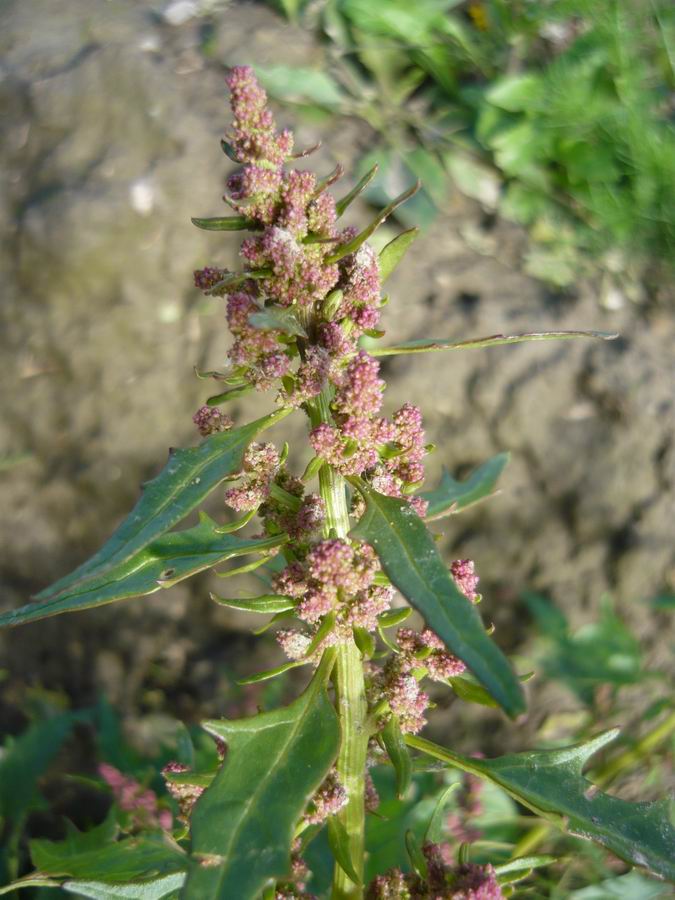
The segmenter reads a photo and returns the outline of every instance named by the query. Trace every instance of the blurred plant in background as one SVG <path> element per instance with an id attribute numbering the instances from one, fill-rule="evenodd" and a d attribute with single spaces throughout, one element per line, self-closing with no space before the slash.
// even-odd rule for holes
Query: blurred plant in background
<path id="1" fill-rule="evenodd" d="M 525 260 L 527 272 L 560 286 L 573 284 L 581 270 L 606 273 L 605 303 L 618 304 L 619 278 L 628 297 L 637 296 L 636 280 L 669 265 L 675 249 L 675 134 L 673 116 L 675 7 L 661 0 L 551 0 L 547 2 L 488 0 L 422 0 L 411 5 L 407 0 L 328 0 L 318 3 L 278 0 L 272 3 L 294 19 L 320 31 L 330 46 L 331 71 L 276 66 L 257 70 L 270 94 L 314 112 L 361 117 L 378 133 L 378 144 L 360 161 L 364 172 L 378 159 L 381 167 L 366 196 L 377 204 L 389 202 L 413 176 L 422 179 L 425 189 L 396 214 L 406 223 L 428 224 L 447 204 L 454 187 L 480 202 L 486 210 L 527 226 L 532 241 Z"/>

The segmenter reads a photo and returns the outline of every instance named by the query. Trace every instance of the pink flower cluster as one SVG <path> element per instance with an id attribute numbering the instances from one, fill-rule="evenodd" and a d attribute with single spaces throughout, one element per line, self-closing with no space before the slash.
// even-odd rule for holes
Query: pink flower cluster
<path id="1" fill-rule="evenodd" d="M 401 730 L 405 733 L 418 733 L 426 722 L 425 712 L 429 704 L 429 695 L 420 689 L 419 679 L 425 675 L 438 682 L 466 671 L 465 664 L 447 651 L 441 639 L 428 628 L 419 633 L 407 628 L 399 628 L 397 634 L 397 642 L 400 652 L 389 657 L 384 667 L 375 677 L 373 684 L 375 700 L 384 699 L 388 702 L 391 713 L 398 717 Z"/>
<path id="2" fill-rule="evenodd" d="M 339 781 L 336 770 L 332 770 L 328 775 L 319 789 L 313 797 L 308 811 L 303 818 L 308 825 L 317 825 L 325 822 L 328 818 L 341 810 L 348 802 L 347 791 Z"/>
<path id="3" fill-rule="evenodd" d="M 180 817 L 183 822 L 187 824 L 189 822 L 191 813 L 196 800 L 201 796 L 206 788 L 200 786 L 186 783 L 177 783 L 170 780 L 169 776 L 173 774 L 181 774 L 189 772 L 188 766 L 177 762 L 169 762 L 162 770 L 167 790 L 178 803 L 180 811 Z"/>
<path id="4" fill-rule="evenodd" d="M 287 495 L 287 499 L 279 499 L 270 495 L 258 511 L 263 520 L 266 533 L 271 534 L 287 533 L 298 545 L 308 541 L 321 526 L 325 518 L 325 503 L 319 495 L 313 494 L 304 495 L 304 485 L 301 480 L 292 476 L 283 465 L 278 471 L 273 481 Z"/>
<path id="5" fill-rule="evenodd" d="M 128 830 L 134 831 L 153 828 L 158 829 L 171 830 L 173 823 L 173 818 L 170 810 L 160 808 L 157 796 L 152 790 L 145 788 L 137 781 L 126 776 L 116 768 L 106 763 L 101 763 L 98 768 L 99 774 L 110 787 L 117 805 L 122 811 L 130 814 Z"/>
<path id="6" fill-rule="evenodd" d="M 229 295 L 227 303 L 227 319 L 229 328 L 235 339 L 228 353 L 229 358 L 234 365 L 242 368 L 248 381 L 259 390 L 265 390 L 272 386 L 275 380 L 285 375 L 291 365 L 291 360 L 284 346 L 280 341 L 281 334 L 278 330 L 256 328 L 249 323 L 249 316 L 261 309 L 254 293 L 255 287 L 245 290 L 237 290 Z"/>
<path id="7" fill-rule="evenodd" d="M 350 627 L 356 624 L 372 628 L 376 628 L 376 617 L 389 607 L 391 595 L 387 590 L 373 585 L 374 576 L 379 569 L 379 563 L 373 549 L 366 543 L 353 544 L 343 539 L 328 539 L 315 543 L 307 553 L 303 561 L 292 562 L 275 578 L 275 588 L 278 593 L 299 599 L 297 610 L 298 617 L 309 624 L 315 624 L 325 615 L 334 609 L 338 614 L 338 626 Z"/>
<path id="8" fill-rule="evenodd" d="M 490 865 L 467 864 L 447 865 L 444 860 L 444 846 L 428 842 L 421 848 L 427 867 L 427 875 L 424 879 L 415 874 L 403 874 L 400 869 L 393 869 L 384 875 L 377 876 L 369 886 L 366 895 L 367 900 L 500 900 L 504 896 L 496 876 L 494 868 Z"/>
<path id="9" fill-rule="evenodd" d="M 215 407 L 211 407 L 204 405 L 197 411 L 193 417 L 193 421 L 202 436 L 207 436 L 219 432 L 226 431 L 232 428 L 234 424 L 232 418 Z"/>
<path id="10" fill-rule="evenodd" d="M 244 457 L 241 483 L 236 487 L 231 488 L 225 492 L 225 503 L 237 511 L 250 511 L 258 508 L 269 495 L 271 484 L 277 474 L 280 464 L 280 455 L 272 443 L 252 443 L 246 451 Z"/>
<path id="11" fill-rule="evenodd" d="M 475 603 L 479 598 L 476 588 L 479 582 L 479 577 L 475 572 L 475 564 L 471 559 L 453 560 L 450 569 L 451 573 L 459 590 L 470 600 Z"/>

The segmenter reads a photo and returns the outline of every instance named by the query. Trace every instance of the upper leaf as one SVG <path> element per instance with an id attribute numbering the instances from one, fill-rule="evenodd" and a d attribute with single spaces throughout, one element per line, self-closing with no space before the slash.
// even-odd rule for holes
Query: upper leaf
<path id="1" fill-rule="evenodd" d="M 253 900 L 259 896 L 268 880 L 288 876 L 290 865 L 290 847 L 296 822 L 333 763 L 338 751 L 339 733 L 337 715 L 326 693 L 325 684 L 335 653 L 329 649 L 307 690 L 290 706 L 237 721 L 220 720 L 204 723 L 207 730 L 228 743 L 228 751 L 223 765 L 213 782 L 196 803 L 192 816 L 192 844 L 194 859 L 183 894 L 183 900 Z"/>
<path id="2" fill-rule="evenodd" d="M 611 332 L 573 330 L 553 332 L 535 332 L 512 335 L 497 334 L 486 337 L 459 341 L 444 339 L 418 339 L 387 347 L 376 347 L 368 352 L 374 356 L 380 356 L 434 352 L 446 350 L 474 349 L 500 345 L 533 341 L 558 340 L 581 338 L 591 338 L 607 340 L 615 340 L 619 334 Z"/>
<path id="3" fill-rule="evenodd" d="M 378 258 L 379 262 L 380 279 L 381 283 L 385 282 L 400 263 L 411 244 L 412 244 L 419 234 L 419 228 L 415 227 L 401 233 L 391 240 L 381 251 Z"/>
<path id="4" fill-rule="evenodd" d="M 200 524 L 192 528 L 164 535 L 125 561 L 105 570 L 104 574 L 81 582 L 42 602 L 33 603 L 0 615 L 0 626 L 14 626 L 59 614 L 103 605 L 131 597 L 153 593 L 163 587 L 168 587 L 198 572 L 235 557 L 255 553 L 263 553 L 277 547 L 286 540 L 286 536 L 257 539 L 242 539 L 230 534 L 222 534 L 215 523 L 202 512 Z"/>
<path id="5" fill-rule="evenodd" d="M 126 560 L 173 527 L 202 502 L 223 479 L 241 470 L 245 448 L 259 432 L 288 414 L 289 410 L 282 410 L 236 429 L 209 436 L 196 447 L 176 450 L 171 454 L 167 464 L 157 477 L 145 484 L 140 498 L 133 510 L 98 552 L 74 571 L 38 594 L 37 599 L 41 600 L 59 595 L 86 581 L 99 577 L 116 565 Z"/>
<path id="6" fill-rule="evenodd" d="M 509 453 L 500 453 L 488 460 L 476 469 L 463 481 L 457 481 L 444 468 L 438 487 L 432 491 L 423 492 L 419 495 L 429 503 L 426 516 L 426 521 L 431 521 L 464 509 L 478 502 L 493 493 L 497 480 L 509 460 Z"/>
<path id="7" fill-rule="evenodd" d="M 351 533 L 352 537 L 368 542 L 376 550 L 386 574 L 395 586 L 424 617 L 428 625 L 468 667 L 512 718 L 525 710 L 524 698 L 519 682 L 508 661 L 487 634 L 476 608 L 459 590 L 444 565 L 432 536 L 422 521 L 406 501 L 384 496 L 359 482 L 359 488 L 366 499 L 366 512 Z"/>
<path id="8" fill-rule="evenodd" d="M 180 891 L 185 879 L 185 873 L 180 872 L 148 881 L 110 885 L 97 881 L 67 881 L 63 883 L 62 888 L 72 894 L 89 898 L 93 900 L 178 900 Z"/>
<path id="9" fill-rule="evenodd" d="M 409 736 L 405 739 L 409 745 L 459 768 L 491 780 L 537 814 L 564 826 L 572 834 L 597 841 L 622 858 L 666 878 L 675 879 L 675 830 L 671 814 L 671 803 L 666 799 L 656 802 L 629 802 L 602 792 L 581 774 L 585 765 L 596 752 L 617 736 L 619 729 L 612 729 L 589 741 L 558 750 L 529 751 L 491 759 L 467 758 L 418 737 Z"/>

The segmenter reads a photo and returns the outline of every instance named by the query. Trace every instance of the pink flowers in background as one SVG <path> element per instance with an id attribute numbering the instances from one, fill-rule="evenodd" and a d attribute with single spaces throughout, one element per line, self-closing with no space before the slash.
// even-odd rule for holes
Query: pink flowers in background
<path id="1" fill-rule="evenodd" d="M 101 763 L 98 768 L 99 774 L 110 787 L 116 804 L 122 811 L 130 814 L 130 831 L 156 828 L 166 830 L 171 830 L 173 823 L 173 817 L 170 810 L 160 808 L 158 798 L 154 791 L 144 787 L 137 781 L 126 776 L 116 768 L 106 763 Z"/>

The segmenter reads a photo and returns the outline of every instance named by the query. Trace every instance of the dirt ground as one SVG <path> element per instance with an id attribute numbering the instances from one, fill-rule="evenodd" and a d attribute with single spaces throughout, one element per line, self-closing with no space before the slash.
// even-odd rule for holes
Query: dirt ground
<path id="1" fill-rule="evenodd" d="M 218 143 L 228 118 L 222 67 L 240 63 L 321 65 L 324 53 L 310 35 L 286 24 L 265 6 L 236 2 L 210 17 L 172 25 L 161 15 L 161 5 L 129 0 L 6 0 L 0 11 L 0 179 L 2 392 L 0 422 L 0 576 L 3 608 L 14 607 L 91 554 L 132 506 L 140 484 L 163 466 L 168 448 L 195 442 L 191 416 L 210 389 L 191 369 L 222 365 L 228 344 L 220 303 L 202 299 L 191 285 L 191 271 L 198 266 L 235 264 L 236 239 L 194 230 L 189 216 L 220 214 L 219 197 L 227 164 Z M 482 578 L 485 614 L 497 625 L 496 639 L 506 648 L 526 655 L 532 626 L 519 596 L 525 588 L 551 595 L 576 625 L 596 618 L 599 598 L 607 592 L 641 639 L 652 665 L 668 665 L 672 633 L 664 613 L 653 612 L 646 602 L 664 588 L 675 589 L 675 552 L 672 537 L 675 490 L 673 308 L 647 302 L 610 311 L 598 304 L 598 285 L 588 281 L 559 293 L 522 273 L 523 234 L 457 193 L 393 278 L 384 325 L 391 341 L 428 336 L 479 336 L 503 331 L 584 328 L 618 330 L 622 338 L 611 343 L 537 344 L 385 361 L 389 409 L 406 400 L 422 405 L 430 439 L 440 447 L 430 463 L 430 484 L 444 465 L 459 475 L 502 449 L 513 454 L 497 498 L 443 524 L 449 557 L 472 557 Z M 228 676 L 264 666 L 277 652 L 271 641 L 252 641 L 248 620 L 213 606 L 207 598 L 208 578 L 148 598 L 29 626 L 4 637 L 5 728 L 19 727 L 13 704 L 23 683 L 65 691 L 78 707 L 105 693 L 130 721 L 169 714 L 192 721 L 224 712 Z M 516 731 L 498 726 L 495 712 L 472 718 L 440 709 L 437 729 L 452 731 L 456 747 L 474 750 L 479 727 L 486 751 L 524 744 L 548 714 L 552 698 L 534 685 L 530 722 Z M 296 123 L 300 146 L 324 141 L 311 166 L 325 173 L 339 160 L 348 167 L 374 139 L 360 120 L 321 124 Z M 235 407 L 238 423 L 258 414 L 265 401 L 258 398 Z M 277 429 L 277 437 L 303 438 L 301 422 Z M 201 52 L 205 26 L 210 28 L 211 56 Z M 370 213 L 362 204 L 351 216 L 356 225 Z M 289 110 L 279 110 L 280 121 L 291 124 Z"/>

